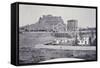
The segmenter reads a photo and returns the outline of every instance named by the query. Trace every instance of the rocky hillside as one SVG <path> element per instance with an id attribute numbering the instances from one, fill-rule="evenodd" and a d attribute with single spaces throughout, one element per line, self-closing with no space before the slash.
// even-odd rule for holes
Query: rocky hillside
<path id="1" fill-rule="evenodd" d="M 37 31 L 52 32 L 59 32 L 66 31 L 66 23 L 65 25 L 63 19 L 59 16 L 46 15 L 42 15 L 44 16 L 40 17 L 38 22 L 34 24 L 28 25 L 20 28 L 20 32 L 25 31 L 30 31 L 28 32 L 32 31 L 36 32 L 34 31 L 38 32 Z"/>

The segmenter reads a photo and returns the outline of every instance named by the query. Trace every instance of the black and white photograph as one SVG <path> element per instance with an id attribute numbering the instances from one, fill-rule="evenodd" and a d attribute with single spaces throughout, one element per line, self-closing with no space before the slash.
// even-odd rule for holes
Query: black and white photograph
<path id="1" fill-rule="evenodd" d="M 32 64 L 39 63 L 43 63 L 62 62 L 67 62 L 82 61 L 97 60 L 97 47 L 96 24 L 96 9 L 94 8 L 77 7 L 69 6 L 71 7 L 57 6 L 39 5 L 35 5 L 29 4 L 31 5 L 25 4 L 19 4 L 19 47 L 18 52 L 19 60 L 19 64 L 27 64 L 34 63 Z"/>

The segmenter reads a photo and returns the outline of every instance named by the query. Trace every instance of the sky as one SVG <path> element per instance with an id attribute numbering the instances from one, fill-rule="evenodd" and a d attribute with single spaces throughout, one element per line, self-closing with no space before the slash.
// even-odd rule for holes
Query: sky
<path id="1" fill-rule="evenodd" d="M 19 7 L 19 24 L 20 28 L 22 26 L 33 24 L 39 21 L 39 18 L 43 16 L 44 15 L 50 15 L 57 16 L 61 16 L 65 24 L 67 24 L 67 21 L 71 19 L 79 20 L 78 21 L 78 26 L 80 27 L 84 27 L 82 28 L 87 27 L 95 27 L 96 25 L 96 9 L 90 8 L 83 8 L 69 7 L 65 7 L 51 6 L 46 6 L 34 5 L 30 5 L 20 4 Z"/>

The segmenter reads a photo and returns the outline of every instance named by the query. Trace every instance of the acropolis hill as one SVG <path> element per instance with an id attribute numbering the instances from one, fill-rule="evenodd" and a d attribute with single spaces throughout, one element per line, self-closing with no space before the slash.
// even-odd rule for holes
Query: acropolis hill
<path id="1" fill-rule="evenodd" d="M 55 32 L 66 31 L 66 27 L 67 29 L 66 25 L 61 17 L 62 16 L 58 16 L 46 15 L 42 15 L 44 16 L 40 17 L 38 22 L 34 24 L 27 25 L 21 28 L 24 29 L 25 29 L 29 31 L 45 31 L 50 32 L 54 31 Z"/>

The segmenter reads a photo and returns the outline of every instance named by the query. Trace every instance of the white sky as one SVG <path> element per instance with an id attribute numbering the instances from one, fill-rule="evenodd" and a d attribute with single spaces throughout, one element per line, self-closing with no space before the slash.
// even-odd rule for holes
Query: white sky
<path id="1" fill-rule="evenodd" d="M 49 14 L 55 16 L 61 16 L 64 21 L 64 23 L 68 24 L 67 23 L 67 20 L 71 19 L 75 19 L 78 20 L 78 26 L 81 27 L 88 27 L 86 26 L 91 27 L 95 27 L 96 25 L 96 10 L 92 8 L 83 8 L 69 7 L 64 7 L 50 6 L 46 6 L 32 5 L 22 5 L 24 4 L 21 5 L 20 3 L 19 8 L 19 26 L 24 26 L 29 24 L 33 24 L 37 22 L 42 15 L 48 15 Z"/>

